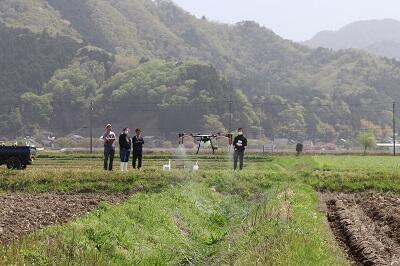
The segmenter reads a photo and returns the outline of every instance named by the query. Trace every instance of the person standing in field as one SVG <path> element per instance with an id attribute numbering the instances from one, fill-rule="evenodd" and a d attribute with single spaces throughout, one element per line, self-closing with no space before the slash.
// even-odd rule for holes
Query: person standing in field
<path id="1" fill-rule="evenodd" d="M 233 143 L 234 147 L 234 170 L 237 170 L 238 159 L 240 162 L 240 170 L 244 169 L 243 168 L 244 154 L 247 144 L 247 139 L 243 136 L 243 132 L 242 128 L 239 128 L 238 130 L 238 134 L 234 139 Z"/>
<path id="2" fill-rule="evenodd" d="M 124 128 L 122 133 L 119 137 L 120 157 L 121 162 L 120 166 L 120 170 L 123 172 L 128 170 L 128 165 L 131 149 L 132 144 L 131 139 L 129 135 L 129 131 L 130 132 L 129 128 Z"/>
<path id="3" fill-rule="evenodd" d="M 132 144 L 133 154 L 132 165 L 135 170 L 136 166 L 136 161 L 138 161 L 138 168 L 139 170 L 142 166 L 142 160 L 143 148 L 144 140 L 142 136 L 141 135 L 141 130 L 139 129 L 137 129 L 135 130 L 136 134 L 132 139 Z"/>
<path id="4" fill-rule="evenodd" d="M 114 132 L 112 131 L 112 127 L 109 123 L 106 127 L 105 132 L 102 137 L 102 138 L 104 142 L 104 170 L 107 170 L 112 171 L 113 169 L 113 163 L 115 152 L 115 144 L 116 136 Z"/>

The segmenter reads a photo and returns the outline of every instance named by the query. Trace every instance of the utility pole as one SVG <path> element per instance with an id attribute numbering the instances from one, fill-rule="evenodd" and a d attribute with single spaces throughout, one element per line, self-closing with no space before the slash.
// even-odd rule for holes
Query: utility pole
<path id="1" fill-rule="evenodd" d="M 93 123 L 92 119 L 93 113 L 93 100 L 91 100 L 90 105 L 89 114 L 90 118 L 89 122 L 90 132 L 90 152 L 92 155 L 93 151 Z"/>
<path id="2" fill-rule="evenodd" d="M 259 138 L 261 142 L 263 132 L 262 123 L 262 103 L 260 103 L 259 116 Z"/>
<path id="3" fill-rule="evenodd" d="M 264 144 L 262 140 L 263 131 L 262 122 L 262 107 L 263 107 L 262 103 L 260 103 L 259 116 L 259 140 L 262 146 L 262 151 L 264 154 Z"/>
<path id="4" fill-rule="evenodd" d="M 232 100 L 230 96 L 229 101 L 229 133 L 232 133 Z"/>
<path id="5" fill-rule="evenodd" d="M 395 114 L 395 110 L 396 104 L 397 103 L 393 102 L 393 155 L 396 156 L 396 127 Z"/>

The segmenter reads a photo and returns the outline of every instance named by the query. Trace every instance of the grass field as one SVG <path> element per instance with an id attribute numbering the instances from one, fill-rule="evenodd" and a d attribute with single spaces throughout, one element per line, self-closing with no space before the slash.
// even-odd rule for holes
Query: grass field
<path id="1" fill-rule="evenodd" d="M 143 170 L 119 174 L 117 162 L 114 173 L 106 173 L 101 170 L 101 154 L 65 154 L 51 153 L 40 155 L 35 165 L 22 172 L 9 171 L 0 167 L 0 193 L 13 192 L 39 193 L 44 192 L 82 193 L 86 192 L 127 193 L 131 195 L 127 201 L 118 205 L 101 204 L 94 212 L 75 218 L 69 224 L 53 226 L 35 232 L 0 248 L 0 264 L 5 265 L 349 265 L 332 236 L 324 214 L 318 208 L 318 190 L 339 191 L 387 191 L 400 192 L 400 182 L 399 159 L 390 157 L 325 156 L 278 156 L 270 157 L 260 154 L 252 154 L 247 157 L 245 171 L 235 172 L 229 169 L 230 163 L 224 154 L 214 155 L 188 156 L 188 164 L 199 159 L 200 171 L 195 174 L 185 170 L 176 170 L 167 173 L 159 170 L 173 154 L 147 154 Z"/>

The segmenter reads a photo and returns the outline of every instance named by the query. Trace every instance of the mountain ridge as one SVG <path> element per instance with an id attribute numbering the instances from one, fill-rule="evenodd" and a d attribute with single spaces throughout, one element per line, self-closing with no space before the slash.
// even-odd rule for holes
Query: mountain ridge
<path id="1" fill-rule="evenodd" d="M 393 57 L 400 58 L 400 21 L 392 19 L 385 19 L 381 20 L 370 20 L 353 22 L 335 31 L 323 31 L 318 33 L 311 39 L 302 43 L 313 48 L 321 47 L 333 49 L 335 50 L 355 48 L 364 50 L 380 56 Z"/>
<path id="2" fill-rule="evenodd" d="M 2 88 L 16 104 L 27 107 L 2 110 L 7 114 L 0 121 L 6 126 L 12 116 L 21 116 L 21 125 L 28 124 L 20 134 L 43 128 L 63 134 L 75 129 L 85 121 L 65 116 L 68 123 L 60 124 L 56 117 L 65 115 L 65 110 L 81 113 L 86 111 L 93 98 L 99 113 L 96 119 L 98 124 L 104 123 L 105 112 L 110 120 L 117 120 L 117 107 L 109 110 L 102 105 L 118 106 L 125 104 L 123 95 L 129 98 L 139 95 L 138 101 L 151 102 L 155 99 L 161 103 L 152 110 L 153 121 L 137 118 L 132 114 L 127 119 L 141 123 L 143 127 L 160 128 L 156 133 L 165 134 L 167 129 L 184 127 L 169 116 L 162 116 L 157 112 L 162 107 L 172 114 L 178 110 L 182 99 L 193 102 L 193 110 L 188 112 L 194 117 L 195 123 L 204 129 L 228 127 L 229 107 L 225 104 L 223 109 L 204 108 L 198 113 L 194 111 L 201 102 L 213 102 L 212 97 L 226 102 L 231 97 L 243 106 L 235 105 L 236 118 L 233 126 L 245 126 L 254 137 L 262 128 L 268 137 L 284 137 L 301 140 L 307 138 L 332 141 L 340 137 L 354 137 L 356 132 L 367 124 L 384 137 L 391 122 L 389 106 L 383 108 L 370 103 L 400 97 L 394 85 L 400 82 L 400 63 L 383 57 L 379 58 L 358 50 L 346 50 L 335 52 L 328 49 L 311 49 L 291 41 L 285 40 L 256 22 L 246 21 L 230 25 L 199 19 L 169 1 L 151 0 L 85 0 L 4 0 L 0 5 L 4 28 L 28 28 L 38 38 L 45 33 L 51 38 L 67 38 L 78 45 L 72 57 L 64 57 L 68 64 L 58 68 L 53 75 L 40 82 L 41 90 L 26 89 L 23 93 L 33 91 L 35 95 L 19 95 L 14 88 Z M 46 119 L 37 119 L 30 123 L 26 109 L 41 111 Z M 41 12 L 49 15 L 49 19 L 30 18 L 38 8 L 42 8 Z M 369 103 L 368 117 L 356 107 Z M 30 71 L 28 67 L 21 63 L 15 66 L 16 71 Z M 198 69 L 198 75 L 191 75 L 190 80 L 183 74 L 194 69 Z M 18 53 L 0 40 L 6 52 Z M 27 53 L 36 54 L 38 50 L 28 46 L 24 48 Z M 134 77 L 126 77 L 127 73 L 148 79 L 145 83 Z M 176 95 L 171 98 L 162 96 L 162 92 Z M 86 49 L 84 54 L 78 54 L 78 49 Z M 104 98 L 103 91 L 113 91 Z M 30 106 L 29 99 L 36 102 L 36 106 Z M 9 75 L 8 80 L 18 79 Z M 198 86 L 204 83 L 204 89 Z M 63 106 L 59 111 L 56 106 Z M 195 92 L 201 90 L 201 95 Z M 220 98 L 221 92 L 225 98 Z M 260 114 L 258 120 L 255 114 Z"/>

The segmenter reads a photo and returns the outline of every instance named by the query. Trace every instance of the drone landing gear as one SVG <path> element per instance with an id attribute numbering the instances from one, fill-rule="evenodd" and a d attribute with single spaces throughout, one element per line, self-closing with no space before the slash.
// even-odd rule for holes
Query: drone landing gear
<path id="1" fill-rule="evenodd" d="M 209 139 L 213 153 L 214 155 L 215 153 L 215 152 L 217 149 L 217 147 L 215 147 L 211 139 L 210 141 Z M 201 145 L 201 141 L 200 143 L 199 141 L 197 150 L 196 154 L 199 154 L 199 152 Z"/>
<path id="2" fill-rule="evenodd" d="M 216 147 L 214 146 L 212 140 L 210 140 L 211 147 L 212 149 L 214 155 L 215 153 Z"/>

